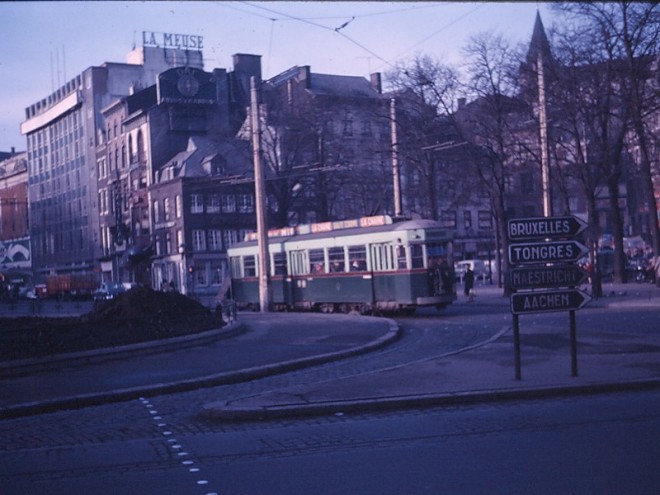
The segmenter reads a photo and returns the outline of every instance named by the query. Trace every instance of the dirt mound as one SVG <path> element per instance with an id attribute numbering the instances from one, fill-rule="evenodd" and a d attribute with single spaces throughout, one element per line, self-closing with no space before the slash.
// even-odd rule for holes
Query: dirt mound
<path id="1" fill-rule="evenodd" d="M 196 301 L 176 292 L 160 292 L 145 288 L 135 288 L 121 294 L 112 300 L 100 302 L 87 316 L 90 321 L 102 321 L 108 318 L 141 318 L 148 315 L 176 320 L 182 317 L 211 317 L 211 313 L 208 309 Z"/>
<path id="2" fill-rule="evenodd" d="M 136 288 L 121 294 L 113 300 L 101 302 L 90 312 L 79 317 L 53 318 L 37 317 L 1 318 L 0 323 L 4 329 L 0 334 L 0 360 L 22 359 L 108 347 L 112 347 L 190 334 L 221 327 L 223 323 L 222 318 L 196 301 L 177 293 L 159 292 L 144 288 Z"/>

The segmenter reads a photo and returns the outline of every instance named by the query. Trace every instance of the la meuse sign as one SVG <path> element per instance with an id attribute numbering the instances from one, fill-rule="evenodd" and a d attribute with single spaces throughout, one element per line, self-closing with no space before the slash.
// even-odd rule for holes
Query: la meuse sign
<path id="1" fill-rule="evenodd" d="M 142 36 L 143 46 L 183 49 L 198 51 L 202 51 L 203 47 L 203 36 L 197 35 L 178 34 L 172 33 L 164 33 L 147 31 L 143 31 Z"/>

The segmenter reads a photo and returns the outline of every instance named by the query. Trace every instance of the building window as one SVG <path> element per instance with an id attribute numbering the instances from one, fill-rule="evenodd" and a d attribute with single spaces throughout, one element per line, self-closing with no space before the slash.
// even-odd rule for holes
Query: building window
<path id="1" fill-rule="evenodd" d="M 239 198 L 239 213 L 250 213 L 254 212 L 254 196 L 249 194 L 240 194 L 238 200 Z"/>
<path id="2" fill-rule="evenodd" d="M 192 232 L 193 252 L 201 252 L 206 251 L 206 240 L 205 231 L 200 229 L 193 229 Z"/>
<path id="3" fill-rule="evenodd" d="M 144 143 L 143 135 L 141 130 L 139 130 L 137 134 L 137 158 L 140 163 L 142 163 L 146 162 Z"/>
<path id="4" fill-rule="evenodd" d="M 441 222 L 444 227 L 451 228 L 456 228 L 457 218 L 456 211 L 450 210 L 446 210 L 441 212 Z"/>
<path id="5" fill-rule="evenodd" d="M 466 230 L 472 228 L 472 218 L 471 211 L 464 211 L 464 227 Z"/>
<path id="6" fill-rule="evenodd" d="M 221 198 L 221 207 L 223 213 L 232 213 L 236 211 L 236 199 L 234 195 L 223 195 Z"/>
<path id="7" fill-rule="evenodd" d="M 172 252 L 172 241 L 170 232 L 166 232 L 165 243 L 165 254 L 171 254 Z"/>
<path id="8" fill-rule="evenodd" d="M 177 219 L 182 217 L 182 199 L 181 195 L 176 195 L 175 200 L 175 216 Z"/>
<path id="9" fill-rule="evenodd" d="M 236 230 L 224 230 L 223 233 L 223 244 L 227 249 L 238 241 L 238 234 Z"/>
<path id="10" fill-rule="evenodd" d="M 195 214 L 204 212 L 203 196 L 200 194 L 191 194 L 190 199 L 191 197 L 191 213 Z"/>
<path id="11" fill-rule="evenodd" d="M 166 197 L 163 201 L 163 205 L 164 219 L 165 222 L 169 222 L 171 218 L 170 205 L 170 199 Z"/>
<path id="12" fill-rule="evenodd" d="M 219 213 L 221 208 L 220 205 L 220 200 L 219 195 L 215 194 L 213 194 L 207 197 L 207 213 Z"/>
<path id="13" fill-rule="evenodd" d="M 222 250 L 222 231 L 217 229 L 210 229 L 208 232 L 208 249 L 211 251 L 218 251 Z"/>
<path id="14" fill-rule="evenodd" d="M 346 136 L 353 136 L 353 121 L 350 115 L 349 114 L 344 121 L 343 130 L 343 135 Z"/>
<path id="15" fill-rule="evenodd" d="M 153 201 L 153 214 L 154 224 L 156 224 L 160 222 L 160 216 L 159 203 L 157 200 Z"/>
<path id="16" fill-rule="evenodd" d="M 490 211 L 480 210 L 478 213 L 478 229 L 488 229 L 492 228 L 492 217 Z"/>

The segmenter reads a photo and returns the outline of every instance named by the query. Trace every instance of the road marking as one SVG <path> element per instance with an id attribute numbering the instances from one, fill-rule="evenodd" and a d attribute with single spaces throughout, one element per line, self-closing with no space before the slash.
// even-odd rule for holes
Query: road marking
<path id="1" fill-rule="evenodd" d="M 154 416 L 159 414 L 150 401 L 142 397 L 138 399 L 146 408 L 154 420 L 161 420 L 162 416 Z M 167 441 L 173 450 L 183 449 L 183 445 L 178 442 L 176 438 L 169 438 Z M 203 479 L 197 479 L 195 483 L 198 485 L 207 485 L 210 481 Z M 194 461 L 190 460 L 184 460 L 180 462 L 184 466 L 190 466 L 194 464 Z M 189 456 L 189 453 L 185 451 L 180 451 L 175 454 L 179 457 L 185 457 Z M 198 473 L 202 470 L 198 467 L 191 467 L 187 470 L 192 473 Z M 170 430 L 166 430 L 161 432 L 163 436 L 170 436 L 174 433 Z M 161 422 L 157 423 L 157 427 L 162 428 L 166 427 L 168 423 Z M 206 495 L 218 495 L 218 492 L 207 492 Z"/>

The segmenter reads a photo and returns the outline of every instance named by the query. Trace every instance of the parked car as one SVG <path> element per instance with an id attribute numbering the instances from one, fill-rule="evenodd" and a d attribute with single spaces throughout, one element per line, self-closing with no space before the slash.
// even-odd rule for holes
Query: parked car
<path id="1" fill-rule="evenodd" d="M 454 267 L 456 281 L 458 282 L 462 281 L 467 270 L 468 265 L 471 268 L 475 275 L 475 280 L 483 280 L 481 281 L 491 280 L 492 275 L 494 275 L 494 270 L 489 270 L 489 262 L 484 260 L 474 259 L 472 260 L 463 260 L 455 262 Z"/>
<path id="2" fill-rule="evenodd" d="M 98 289 L 94 291 L 93 296 L 95 301 L 109 300 L 113 299 L 118 295 L 126 291 L 123 283 L 116 282 L 104 282 Z"/>

